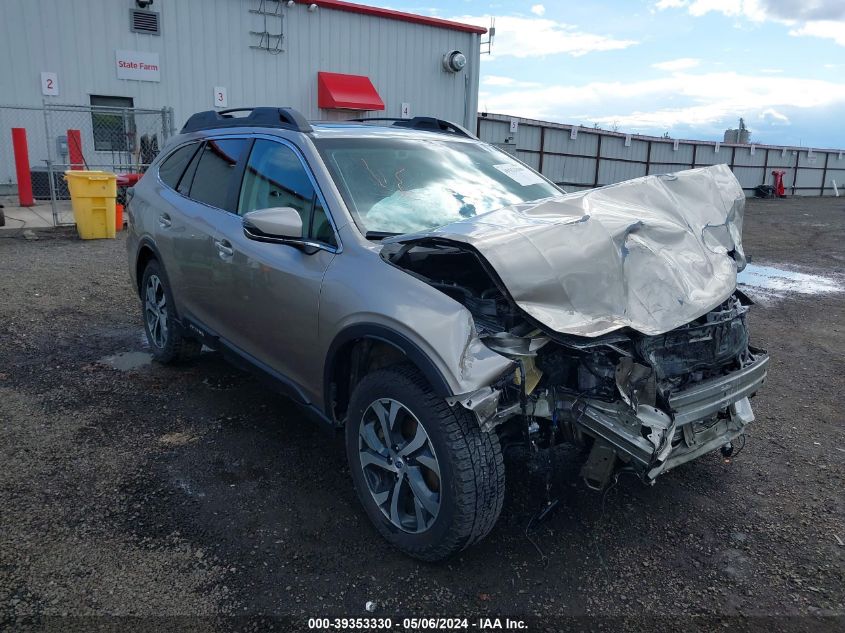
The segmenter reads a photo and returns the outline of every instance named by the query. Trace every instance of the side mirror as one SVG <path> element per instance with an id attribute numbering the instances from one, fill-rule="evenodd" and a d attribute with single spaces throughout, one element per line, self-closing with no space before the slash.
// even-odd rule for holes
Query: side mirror
<path id="1" fill-rule="evenodd" d="M 252 211 L 244 215 L 243 220 L 244 234 L 252 239 L 298 240 L 302 239 L 302 221 L 298 211 L 290 207 L 276 207 Z"/>

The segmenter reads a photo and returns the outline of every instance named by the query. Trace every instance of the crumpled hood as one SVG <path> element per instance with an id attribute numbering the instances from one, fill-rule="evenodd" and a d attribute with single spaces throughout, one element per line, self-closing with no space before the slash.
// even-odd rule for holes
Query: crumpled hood
<path id="1" fill-rule="evenodd" d="M 385 240 L 404 243 L 434 237 L 472 246 L 495 270 L 515 302 L 533 318 L 556 332 L 593 337 L 627 326 L 650 336 L 663 333 L 685 324 L 712 310 L 732 294 L 736 286 L 736 273 L 745 266 L 741 237 L 745 196 L 736 178 L 725 164 L 662 175 L 644 177 L 601 188 L 504 208 L 429 231 Z"/>

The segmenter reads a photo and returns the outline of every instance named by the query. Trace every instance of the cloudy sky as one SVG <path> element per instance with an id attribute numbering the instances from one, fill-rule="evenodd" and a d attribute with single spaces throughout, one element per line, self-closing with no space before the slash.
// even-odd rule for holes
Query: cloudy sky
<path id="1" fill-rule="evenodd" d="M 390 7 L 488 26 L 492 15 L 497 19 L 492 56 L 483 55 L 479 107 L 483 111 L 505 113 L 555 121 L 659 135 L 668 131 L 673 137 L 717 139 L 743 115 L 756 142 L 845 148 L 845 0 L 548 0 L 544 1 L 436 0 L 392 0 Z"/>

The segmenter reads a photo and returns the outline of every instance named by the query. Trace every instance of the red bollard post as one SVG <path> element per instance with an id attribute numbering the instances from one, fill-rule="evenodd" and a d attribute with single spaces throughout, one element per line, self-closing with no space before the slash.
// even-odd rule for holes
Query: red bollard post
<path id="1" fill-rule="evenodd" d="M 34 206 L 32 187 L 28 153 L 28 148 L 25 128 L 12 128 L 12 137 L 15 160 L 19 202 L 21 207 L 29 207 Z"/>
<path id="2" fill-rule="evenodd" d="M 786 172 L 782 170 L 774 170 L 772 172 L 775 192 L 776 196 L 781 198 L 785 197 L 784 176 Z"/>
<path id="3" fill-rule="evenodd" d="M 67 129 L 67 139 L 70 169 L 75 170 L 82 170 L 84 165 L 84 158 L 82 150 L 81 131 L 77 129 Z"/>

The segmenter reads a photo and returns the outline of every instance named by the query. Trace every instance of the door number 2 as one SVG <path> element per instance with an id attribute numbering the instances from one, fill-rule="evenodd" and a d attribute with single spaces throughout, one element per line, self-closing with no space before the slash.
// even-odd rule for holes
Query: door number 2
<path id="1" fill-rule="evenodd" d="M 57 74 L 52 72 L 41 72 L 41 84 L 42 94 L 46 96 L 59 96 L 59 88 Z"/>

